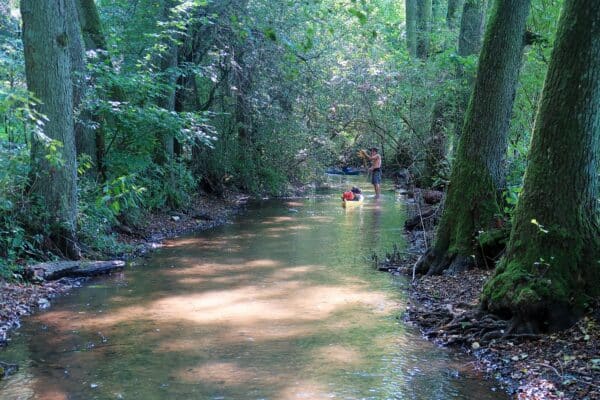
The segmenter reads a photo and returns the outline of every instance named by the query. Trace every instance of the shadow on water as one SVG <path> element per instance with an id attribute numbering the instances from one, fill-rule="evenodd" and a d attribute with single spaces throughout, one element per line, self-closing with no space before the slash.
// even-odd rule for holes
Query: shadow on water
<path id="1" fill-rule="evenodd" d="M 236 222 L 196 236 L 174 240 L 143 263 L 120 274 L 99 280 L 55 302 L 51 309 L 30 318 L 1 357 L 24 366 L 16 377 L 0 384 L 1 399 L 389 399 L 501 399 L 507 397 L 491 391 L 491 384 L 478 377 L 463 359 L 423 341 L 418 334 L 398 321 L 405 303 L 397 286 L 405 284 L 368 267 L 371 252 L 381 251 L 400 241 L 403 216 L 402 203 L 388 192 L 380 202 L 368 197 L 361 209 L 343 210 L 336 195 L 300 200 L 262 202 L 251 206 L 251 210 Z"/>

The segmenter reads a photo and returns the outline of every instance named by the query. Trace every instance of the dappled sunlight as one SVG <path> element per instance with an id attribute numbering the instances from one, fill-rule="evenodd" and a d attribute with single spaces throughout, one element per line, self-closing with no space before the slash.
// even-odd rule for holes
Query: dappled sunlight
<path id="1" fill-rule="evenodd" d="M 289 400 L 293 399 L 312 400 L 329 400 L 338 397 L 331 393 L 331 390 L 328 390 L 327 387 L 313 380 L 302 380 L 294 379 L 290 382 L 289 386 L 282 390 L 279 394 L 275 396 L 275 400 Z"/>
<path id="2" fill-rule="evenodd" d="M 297 217 L 285 216 L 279 216 L 275 217 L 272 217 L 261 221 L 261 224 L 264 225 L 278 224 L 292 222 L 298 219 Z"/>
<path id="3" fill-rule="evenodd" d="M 364 360 L 360 350 L 337 344 L 335 345 L 331 345 L 325 346 L 314 349 L 312 356 L 316 365 L 327 364 L 325 365 L 338 364 L 344 366 L 351 365 L 355 366 L 361 364 Z"/>
<path id="4" fill-rule="evenodd" d="M 284 204 L 289 207 L 301 207 L 305 205 L 303 202 L 295 201 L 286 201 Z"/>
<path id="5" fill-rule="evenodd" d="M 281 265 L 281 263 L 277 261 L 269 259 L 260 259 L 256 260 L 252 260 L 244 263 L 243 265 L 247 267 L 275 267 Z"/>
<path id="6" fill-rule="evenodd" d="M 318 216 L 312 215 L 314 216 L 308 216 L 304 218 L 307 219 L 311 221 L 311 222 L 324 223 L 331 223 L 335 220 L 333 217 L 327 216 Z"/>
<path id="7" fill-rule="evenodd" d="M 256 367 L 242 367 L 238 364 L 233 362 L 210 362 L 201 365 L 183 370 L 175 373 L 176 377 L 185 382 L 199 382 L 233 386 L 240 385 L 248 385 L 260 381 L 261 384 L 277 384 L 281 378 L 270 372 Z"/>
<path id="8" fill-rule="evenodd" d="M 67 394 L 63 392 L 56 389 L 50 388 L 36 388 L 37 398 L 45 400 L 69 400 L 70 398 Z"/>

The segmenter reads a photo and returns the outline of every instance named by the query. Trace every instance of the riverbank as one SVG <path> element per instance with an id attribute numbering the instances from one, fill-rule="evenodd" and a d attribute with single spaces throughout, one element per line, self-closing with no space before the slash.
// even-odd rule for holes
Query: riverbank
<path id="1" fill-rule="evenodd" d="M 143 255 L 156 248 L 165 240 L 179 236 L 209 229 L 228 222 L 238 211 L 248 197 L 240 194 L 230 194 L 224 197 L 198 196 L 189 203 L 186 209 L 166 212 L 155 212 L 149 215 L 144 224 L 136 227 L 120 227 L 115 232 L 119 242 L 128 244 L 129 251 L 125 253 L 106 255 L 87 255 L 87 257 L 107 257 L 128 260 Z M 20 326 L 20 319 L 39 310 L 50 307 L 51 300 L 56 297 L 67 293 L 75 287 L 81 286 L 85 279 L 76 279 L 63 278 L 55 281 L 44 281 L 36 283 L 28 283 L 0 282 L 0 347 L 8 344 L 10 340 L 10 332 Z M 4 372 L 0 371 L 0 380 Z"/>
<path id="2" fill-rule="evenodd" d="M 493 271 L 472 270 L 453 276 L 429 276 L 417 277 L 408 287 L 409 301 L 405 315 L 406 321 L 419 327 L 424 336 L 440 345 L 454 347 L 476 358 L 478 368 L 499 381 L 514 398 L 521 400 L 556 399 L 600 399 L 600 304 L 596 303 L 592 310 L 574 326 L 568 330 L 554 334 L 532 335 L 504 335 L 510 323 L 493 316 L 481 314 L 478 308 L 482 287 Z M 414 263 L 432 241 L 434 227 L 432 221 L 426 221 L 407 233 L 408 251 L 392 255 L 387 263 L 378 267 L 394 273 L 400 273 L 412 278 Z M 417 208 L 424 206 L 413 203 L 408 207 L 416 213 Z"/>

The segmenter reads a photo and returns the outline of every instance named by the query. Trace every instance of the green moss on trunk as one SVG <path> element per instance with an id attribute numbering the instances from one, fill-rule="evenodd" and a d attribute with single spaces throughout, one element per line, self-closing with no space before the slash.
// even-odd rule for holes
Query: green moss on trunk
<path id="1" fill-rule="evenodd" d="M 577 318 L 589 297 L 600 295 L 600 223 L 598 219 L 598 183 L 596 174 L 600 144 L 600 49 L 600 3 L 580 0 L 568 0 L 565 4 L 534 130 L 523 190 L 515 214 L 512 232 L 506 255 L 492 280 L 484 287 L 483 306 L 491 312 L 514 316 L 520 321 L 532 323 L 544 331 L 566 327 Z"/>
<path id="2" fill-rule="evenodd" d="M 475 86 L 467 111 L 463 130 L 452 171 L 448 194 L 443 215 L 439 226 L 435 243 L 430 253 L 419 261 L 417 270 L 431 274 L 440 273 L 458 260 L 462 269 L 468 260 L 473 263 L 478 250 L 475 239 L 479 232 L 488 230 L 495 225 L 500 213 L 497 197 L 504 184 L 504 159 L 507 147 L 507 134 L 522 57 L 524 32 L 530 4 L 530 0 L 498 0 L 484 39 Z"/>

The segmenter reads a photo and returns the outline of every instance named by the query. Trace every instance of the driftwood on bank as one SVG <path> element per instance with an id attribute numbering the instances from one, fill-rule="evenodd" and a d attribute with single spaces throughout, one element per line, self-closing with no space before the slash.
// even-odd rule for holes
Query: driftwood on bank
<path id="1" fill-rule="evenodd" d="M 114 260 L 110 261 L 62 261 L 41 263 L 30 266 L 26 268 L 27 274 L 33 278 L 48 280 L 56 280 L 65 277 L 86 277 L 100 275 L 109 273 L 115 270 L 121 269 L 125 266 L 125 262 L 120 260 Z"/>

